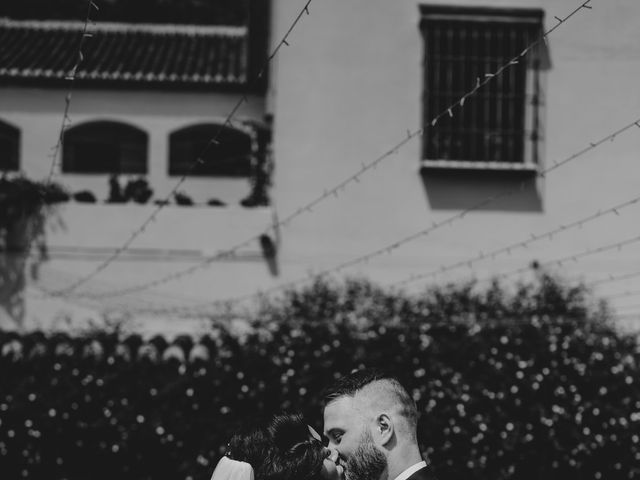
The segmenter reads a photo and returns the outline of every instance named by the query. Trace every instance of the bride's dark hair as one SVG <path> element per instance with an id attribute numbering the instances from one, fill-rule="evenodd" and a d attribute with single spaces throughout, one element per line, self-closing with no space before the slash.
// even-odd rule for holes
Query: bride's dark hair
<path id="1" fill-rule="evenodd" d="M 320 480 L 323 461 L 326 456 L 324 447 L 320 441 L 310 438 L 309 427 L 300 414 L 281 414 L 273 417 L 268 422 L 255 425 L 248 429 L 233 436 L 228 446 L 227 455 L 233 459 L 247 462 L 253 467 L 255 480 Z"/>

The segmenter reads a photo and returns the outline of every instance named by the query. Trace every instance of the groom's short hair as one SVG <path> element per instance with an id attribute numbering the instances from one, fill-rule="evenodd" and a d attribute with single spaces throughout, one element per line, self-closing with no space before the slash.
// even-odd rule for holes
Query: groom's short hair
<path id="1" fill-rule="evenodd" d="M 368 387 L 378 383 L 382 386 L 386 394 L 391 396 L 394 403 L 398 408 L 399 412 L 413 429 L 417 428 L 418 418 L 418 412 L 415 402 L 401 383 L 391 372 L 375 368 L 368 368 L 366 369 L 356 370 L 338 379 L 323 392 L 323 406 L 326 407 L 329 403 L 342 397 L 355 397 L 357 393 Z"/>

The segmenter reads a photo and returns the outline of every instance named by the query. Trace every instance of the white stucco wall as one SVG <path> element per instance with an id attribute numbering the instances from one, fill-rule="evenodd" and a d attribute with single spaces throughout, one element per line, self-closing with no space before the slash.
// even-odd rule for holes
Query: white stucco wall
<path id="1" fill-rule="evenodd" d="M 423 40 L 419 28 L 419 1 L 325 0 L 311 3 L 311 15 L 306 16 L 290 38 L 290 45 L 277 59 L 277 76 L 275 150 L 277 155 L 276 198 L 280 215 L 286 214 L 333 187 L 404 139 L 406 131 L 420 128 L 421 114 Z M 593 1 L 591 10 L 582 10 L 549 36 L 549 47 L 553 67 L 547 74 L 547 94 L 544 161 L 548 167 L 640 117 L 640 92 L 636 86 L 640 73 L 640 51 L 636 45 L 640 3 L 634 0 Z M 387 284 L 451 264 L 552 229 L 638 196 L 640 131 L 631 131 L 553 172 L 540 185 L 542 211 L 516 212 L 503 208 L 473 212 L 444 228 L 342 273 L 365 275 Z M 320 270 L 380 249 L 461 211 L 432 208 L 418 171 L 421 152 L 420 139 L 414 139 L 338 196 L 322 203 L 283 230 L 283 271 L 294 277 L 310 269 Z M 609 216 L 541 242 L 474 265 L 472 270 L 458 269 L 440 277 L 444 279 L 499 273 L 523 266 L 534 259 L 547 261 L 637 236 L 638 207 L 629 207 L 616 216 Z M 589 280 L 640 270 L 640 249 L 635 245 L 587 258 L 554 269 Z M 474 6 L 537 7 L 545 9 L 547 29 L 556 24 L 555 16 L 564 17 L 582 3 L 576 0 L 516 1 L 465 1 L 430 2 Z M 276 36 L 285 31 L 287 23 L 305 2 L 301 0 L 276 0 Z M 597 291 L 604 294 L 640 287 L 638 281 L 604 285 Z M 616 300 L 617 305 L 640 303 L 639 297 Z M 420 288 L 428 282 L 418 282 L 411 287 Z M 461 195 L 452 185 L 451 195 Z"/>

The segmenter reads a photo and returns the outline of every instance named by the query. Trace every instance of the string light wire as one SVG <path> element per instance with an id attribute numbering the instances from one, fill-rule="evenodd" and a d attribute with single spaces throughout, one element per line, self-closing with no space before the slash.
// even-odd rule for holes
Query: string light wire
<path id="1" fill-rule="evenodd" d="M 408 130 L 405 138 L 372 161 L 362 164 L 360 169 L 330 189 L 324 189 L 321 195 L 294 211 L 280 222 L 280 226 L 285 227 L 298 216 L 310 211 L 320 203 L 330 198 L 335 197 L 349 185 L 355 183 L 359 183 L 361 177 L 375 168 L 381 163 L 390 157 L 398 153 L 400 149 L 415 138 L 424 135 L 424 127 L 413 131 Z M 440 119 L 445 116 L 452 117 L 456 108 L 463 108 L 467 98 L 475 94 L 480 89 L 499 76 L 510 67 L 516 64 L 541 42 L 546 41 L 548 36 L 564 23 L 583 9 L 593 9 L 589 4 L 591 0 L 587 0 L 563 18 L 558 18 L 559 22 L 554 26 L 545 32 L 518 54 L 499 67 L 494 73 L 486 73 L 483 79 L 477 76 L 475 87 L 469 91 L 430 120 L 430 125 L 435 126 Z"/>
<path id="2" fill-rule="evenodd" d="M 301 279 L 295 280 L 269 288 L 261 293 L 267 294 L 293 287 L 310 279 L 323 277 L 369 261 L 382 255 L 389 254 L 400 247 L 421 237 L 425 237 L 439 229 L 452 224 L 456 221 L 462 219 L 468 214 L 496 200 L 519 192 L 526 183 L 526 180 L 518 187 L 495 194 L 456 214 L 438 222 L 433 222 L 431 226 L 403 238 L 391 244 L 328 269 Z M 253 237 L 230 249 L 223 251 L 208 258 L 203 262 L 152 281 L 134 286 L 90 296 L 94 298 L 111 298 L 124 295 L 154 287 L 180 278 L 193 273 L 207 265 L 226 257 L 234 255 L 237 250 L 255 241 L 257 237 Z M 561 167 L 577 159 L 604 144 L 609 143 L 634 127 L 639 128 L 640 118 L 593 142 L 589 142 L 588 146 L 560 161 L 554 162 L 552 166 L 537 173 L 538 176 L 543 177 Z M 256 296 L 256 293 L 221 301 L 222 303 L 242 301 Z M 593 215 L 597 218 L 611 211 L 616 212 L 616 207 L 610 209 Z M 620 205 L 629 206 L 639 200 L 633 199 Z M 74 294 L 81 297 L 83 294 Z"/>
<path id="3" fill-rule="evenodd" d="M 598 210 L 597 212 L 570 223 L 564 224 L 549 231 L 539 234 L 532 234 L 527 238 L 487 252 L 480 252 L 477 256 L 448 265 L 442 266 L 432 271 L 425 273 L 413 275 L 406 279 L 392 284 L 389 286 L 402 286 L 420 280 L 436 276 L 443 273 L 462 267 L 469 267 L 476 262 L 488 259 L 493 259 L 497 256 L 506 253 L 510 254 L 514 250 L 520 248 L 525 248 L 534 243 L 546 239 L 551 240 L 554 235 L 563 233 L 574 228 L 581 228 L 583 225 L 607 215 L 615 214 L 627 207 L 637 205 L 640 201 L 640 195 L 636 197 L 603 210 Z"/>
<path id="4" fill-rule="evenodd" d="M 539 268 L 542 268 L 556 265 L 561 267 L 564 263 L 572 261 L 576 262 L 586 257 L 613 250 L 619 250 L 632 244 L 640 242 L 640 235 L 625 240 L 602 246 L 596 248 L 588 249 L 576 254 L 573 254 L 552 260 L 538 263 Z M 531 269 L 531 266 L 526 266 L 514 270 L 489 277 L 483 280 L 490 281 L 507 278 L 517 274 L 522 273 Z"/>
<path id="5" fill-rule="evenodd" d="M 608 277 L 590 282 L 586 285 L 592 288 L 603 284 L 621 281 L 630 279 L 640 277 L 640 271 L 639 271 L 618 275 L 609 275 Z"/>
<path id="6" fill-rule="evenodd" d="M 142 234 L 151 223 L 155 221 L 157 217 L 164 207 L 169 204 L 169 201 L 197 166 L 205 163 L 203 157 L 210 147 L 220 143 L 218 139 L 225 127 L 232 126 L 232 120 L 243 104 L 248 102 L 247 96 L 242 94 L 215 134 L 207 143 L 196 159 L 192 162 L 165 199 L 157 204 L 151 215 L 146 218 L 139 227 L 135 229 L 125 242 L 91 272 L 65 288 L 51 293 L 56 296 L 66 296 L 95 277 L 111 265 L 123 252 L 127 250 L 137 237 Z M 283 45 L 290 45 L 287 39 L 301 19 L 304 14 L 309 14 L 309 6 L 312 0 L 308 0 L 296 17 L 284 36 L 276 46 L 273 51 L 267 58 L 264 65 L 254 80 L 257 81 L 263 77 L 270 63 Z M 252 242 L 255 238 L 251 238 L 242 244 L 224 252 L 221 258 L 228 255 L 228 252 L 233 252 L 245 245 Z"/>
<path id="7" fill-rule="evenodd" d="M 328 198 L 335 197 L 350 184 L 359 182 L 361 176 L 372 169 L 395 153 L 414 138 L 423 134 L 425 129 L 421 128 L 413 132 L 408 131 L 406 137 L 382 155 L 368 163 L 363 163 L 361 169 L 330 189 L 325 189 L 321 195 L 299 208 L 270 227 L 267 232 L 285 227 L 297 217 L 307 212 L 311 212 L 314 207 Z M 481 88 L 517 62 L 561 25 L 583 9 L 591 9 L 589 4 L 591 0 L 587 0 L 562 19 L 558 24 L 548 30 L 518 54 L 503 65 L 494 74 L 487 74 L 483 80 L 477 78 L 476 86 L 432 119 L 430 124 L 435 125 L 440 118 L 446 115 L 451 116 L 455 107 L 464 107 L 465 99 L 474 94 Z M 192 274 L 218 260 L 234 254 L 238 250 L 254 242 L 264 234 L 260 233 L 237 245 L 208 258 L 199 264 L 144 284 L 105 293 L 102 298 L 114 297 L 137 291 L 148 289 Z M 501 197 L 513 194 L 525 186 L 525 181 L 520 188 L 490 197 L 478 204 L 443 222 L 436 223 L 426 231 L 419 232 L 382 249 L 336 267 L 336 271 L 370 259 L 384 253 L 388 253 L 402 245 L 427 234 L 436 229 L 452 223 L 457 217 L 462 218 L 468 213 L 496 200 Z M 636 124 L 639 120 L 619 130 L 599 141 L 591 144 L 583 150 L 560 162 L 554 162 L 553 166 L 537 174 L 542 177 L 556 169 L 622 133 Z M 94 272 L 57 293 L 62 296 L 69 294 L 83 283 L 96 275 L 98 271 Z M 127 248 L 135 236 L 127 242 L 100 266 L 97 270 L 102 270 Z M 303 8 L 296 22 L 305 11 Z M 282 41 L 278 46 L 282 46 Z"/>
<path id="8" fill-rule="evenodd" d="M 512 195 L 522 189 L 517 187 L 516 188 L 496 194 L 458 213 L 439 222 L 435 222 L 428 228 L 421 230 L 393 243 L 367 254 L 360 256 L 316 274 L 311 274 L 305 279 L 299 279 L 264 290 L 261 294 L 268 294 L 294 287 L 300 283 L 316 278 L 321 278 L 359 264 L 367 262 L 378 256 L 391 253 L 397 248 L 418 238 L 426 236 L 443 227 L 450 225 L 457 220 L 464 218 L 467 214 L 484 206 L 499 198 Z M 595 142 L 590 142 L 589 146 L 558 162 L 554 162 L 552 166 L 538 173 L 542 177 L 555 170 L 575 160 L 603 144 L 614 140 L 620 135 L 628 131 L 634 126 L 640 128 L 638 119 Z M 258 294 L 250 294 L 238 297 L 234 297 L 233 301 L 243 301 L 254 297 Z"/>
<path id="9" fill-rule="evenodd" d="M 88 30 L 89 23 L 92 22 L 90 16 L 92 9 L 99 10 L 97 5 L 93 0 L 88 0 L 86 14 L 76 54 L 76 62 L 65 78 L 67 80 L 71 82 L 67 93 L 65 96 L 65 104 L 56 145 L 52 149 L 51 158 L 52 158 L 50 170 L 46 182 L 49 185 L 52 181 L 58 164 L 57 160 L 64 143 L 64 136 L 67 126 L 71 123 L 69 115 L 72 95 L 74 90 L 77 70 L 84 59 L 83 50 L 85 39 L 94 36 Z"/>
<path id="10" fill-rule="evenodd" d="M 640 290 L 626 290 L 626 291 L 614 294 L 610 294 L 606 295 L 606 299 L 611 299 L 624 298 L 633 296 L 640 295 Z"/>

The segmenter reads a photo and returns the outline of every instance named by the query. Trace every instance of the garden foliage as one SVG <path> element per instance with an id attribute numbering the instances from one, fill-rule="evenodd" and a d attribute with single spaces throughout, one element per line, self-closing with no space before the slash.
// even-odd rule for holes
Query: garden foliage
<path id="1" fill-rule="evenodd" d="M 47 218 L 55 204 L 69 200 L 69 194 L 56 182 L 36 182 L 21 176 L 10 177 L 3 175 L 0 179 L 0 308 L 20 325 L 24 315 L 24 301 L 23 294 L 26 284 L 27 273 L 26 268 L 29 263 L 32 268 L 32 275 L 36 276 L 38 263 L 47 257 L 45 237 L 45 227 Z"/>

